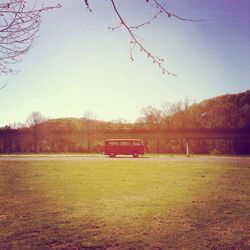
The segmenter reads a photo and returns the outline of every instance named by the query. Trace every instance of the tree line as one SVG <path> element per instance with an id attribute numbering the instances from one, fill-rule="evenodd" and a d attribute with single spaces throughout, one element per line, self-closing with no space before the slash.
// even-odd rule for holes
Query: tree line
<path id="1" fill-rule="evenodd" d="M 98 129 L 154 129 L 217 128 L 250 128 L 250 90 L 247 91 L 237 94 L 229 94 L 205 100 L 199 103 L 192 103 L 188 97 L 183 100 L 175 103 L 166 103 L 159 108 L 150 106 L 142 108 L 140 116 L 135 122 L 130 123 L 123 120 L 111 121 L 102 121 L 95 118 L 94 114 L 90 112 L 86 112 L 82 118 L 71 118 L 47 119 L 38 112 L 33 112 L 28 118 L 25 124 L 17 126 L 15 125 L 4 127 L 0 131 L 10 131 L 3 136 L 0 135 L 0 153 L 30 152 L 102 152 L 102 145 L 103 141 L 94 131 Z M 215 154 L 250 154 L 250 140 L 224 140 L 220 139 L 208 140 L 192 140 L 192 153 Z M 180 139 L 178 140 L 148 139 L 144 141 L 147 152 L 156 153 L 185 153 L 185 141 Z"/>

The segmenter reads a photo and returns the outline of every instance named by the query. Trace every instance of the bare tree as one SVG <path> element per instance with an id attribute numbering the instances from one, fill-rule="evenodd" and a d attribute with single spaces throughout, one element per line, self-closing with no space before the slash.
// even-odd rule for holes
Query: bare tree
<path id="1" fill-rule="evenodd" d="M 27 123 L 29 127 L 33 130 L 33 148 L 34 152 L 38 152 L 38 144 L 39 130 L 38 132 L 39 126 L 37 126 L 46 120 L 46 119 L 40 112 L 36 111 L 37 112 L 32 112 L 27 119 Z"/>
<path id="2" fill-rule="evenodd" d="M 55 8 L 59 8 L 62 6 L 60 4 L 53 6 L 38 7 L 35 0 L 30 1 L 22 0 L 3 0 L 0 4 L 0 74 L 7 74 L 11 73 L 16 72 L 11 65 L 12 65 L 21 59 L 21 57 L 29 51 L 32 47 L 41 23 L 41 13 Z"/>
<path id="3" fill-rule="evenodd" d="M 150 3 L 149 2 L 154 4 L 156 10 L 154 15 L 150 18 L 144 22 L 139 24 L 130 26 L 123 16 L 119 9 L 117 7 L 117 3 L 116 5 L 117 0 L 110 0 L 111 3 L 114 11 L 118 18 L 120 22 L 119 26 L 113 27 L 109 27 L 109 29 L 114 30 L 118 29 L 123 27 L 128 33 L 131 39 L 130 43 L 131 45 L 130 53 L 129 54 L 132 61 L 134 60 L 133 53 L 134 49 L 137 48 L 143 53 L 157 66 L 161 69 L 163 74 L 167 74 L 173 76 L 177 76 L 176 74 L 166 69 L 166 67 L 162 64 L 164 63 L 164 59 L 157 56 L 144 46 L 136 32 L 137 31 L 144 26 L 148 25 L 152 22 L 156 20 L 159 16 L 163 14 L 167 15 L 168 19 L 172 17 L 181 21 L 197 22 L 204 21 L 201 19 L 190 19 L 184 18 L 173 13 L 169 11 L 166 7 L 167 3 L 161 4 L 159 0 L 148 0 L 144 1 L 145 4 Z M 84 0 L 86 7 L 90 10 L 88 11 L 92 11 L 89 4 L 89 0 Z"/>
<path id="4" fill-rule="evenodd" d="M 162 117 L 162 111 L 156 108 L 151 106 L 148 106 L 141 109 L 141 111 L 142 117 L 138 118 L 137 122 L 140 123 L 144 124 L 146 128 L 160 128 L 161 121 Z"/>
<path id="5" fill-rule="evenodd" d="M 94 121 L 96 120 L 96 116 L 93 112 L 89 111 L 85 111 L 83 117 L 81 118 L 83 122 L 83 126 L 86 131 L 87 139 L 87 151 L 90 152 L 91 150 L 91 143 L 93 139 L 94 135 L 93 131 L 95 122 Z"/>

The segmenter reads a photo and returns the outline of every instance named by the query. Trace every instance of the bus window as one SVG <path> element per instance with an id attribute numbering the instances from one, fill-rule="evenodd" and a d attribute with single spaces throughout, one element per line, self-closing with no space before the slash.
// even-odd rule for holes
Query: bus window
<path id="1" fill-rule="evenodd" d="M 128 141 L 120 141 L 120 145 L 123 146 L 129 146 L 130 144 L 130 142 Z"/>
<path id="2" fill-rule="evenodd" d="M 119 146 L 119 141 L 108 141 L 108 145 L 113 146 Z"/>
<path id="3" fill-rule="evenodd" d="M 140 146 L 141 144 L 141 142 L 139 141 L 132 141 L 132 145 L 135 146 Z"/>

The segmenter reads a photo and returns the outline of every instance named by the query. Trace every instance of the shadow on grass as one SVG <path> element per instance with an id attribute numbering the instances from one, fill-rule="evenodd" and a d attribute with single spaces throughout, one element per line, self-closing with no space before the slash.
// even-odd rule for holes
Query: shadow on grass
<path id="1" fill-rule="evenodd" d="M 195 198 L 183 208 L 179 210 L 177 209 L 173 215 L 174 225 L 171 231 L 164 222 L 160 228 L 161 232 L 157 241 L 160 248 L 177 249 L 222 249 L 227 250 L 232 249 L 250 249 L 250 194 L 249 189 L 250 171 L 250 164 L 245 165 L 243 164 L 223 164 L 223 168 L 219 175 L 211 181 L 202 194 Z M 209 173 L 201 175 L 205 179 Z"/>
<path id="2" fill-rule="evenodd" d="M 0 249 L 158 249 L 249 249 L 249 223 L 250 219 L 249 210 L 249 165 L 240 165 L 224 164 L 222 168 L 215 167 L 211 171 L 193 168 L 192 178 L 206 183 L 205 188 L 198 192 L 195 187 L 189 187 L 190 192 L 195 189 L 191 198 L 187 200 L 176 199 L 176 203 L 167 204 L 159 209 L 156 201 L 151 200 L 147 203 L 138 202 L 139 197 L 134 196 L 131 205 L 139 206 L 139 212 L 131 215 L 128 208 L 127 216 L 121 218 L 117 209 L 113 209 L 114 214 L 105 219 L 88 204 L 80 204 L 77 209 L 87 210 L 87 213 L 77 214 L 73 203 L 63 207 L 57 201 L 52 199 L 47 193 L 54 192 L 46 187 L 47 181 L 40 169 L 43 165 L 32 167 L 32 163 L 21 162 L 17 167 L 16 163 L 9 162 L 0 165 Z M 99 208 L 105 213 L 105 201 L 111 207 L 119 203 L 118 199 L 101 201 Z M 64 195 L 69 191 L 61 186 L 59 192 L 55 191 L 57 196 Z M 141 213 L 149 203 L 152 207 L 145 213 Z M 57 173 L 60 168 L 56 168 L 52 174 Z M 59 173 L 55 180 L 61 177 Z M 65 181 L 65 187 L 69 183 Z M 94 205 L 98 201 L 92 201 Z M 55 168 L 54 164 L 51 168 Z"/>

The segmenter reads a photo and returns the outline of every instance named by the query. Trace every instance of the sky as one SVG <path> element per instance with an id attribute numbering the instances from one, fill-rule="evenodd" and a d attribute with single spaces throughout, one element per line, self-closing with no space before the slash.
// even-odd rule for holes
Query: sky
<path id="1" fill-rule="evenodd" d="M 130 60 L 129 55 L 131 38 L 123 27 L 115 30 L 107 29 L 120 24 L 109 0 L 94 0 L 90 1 L 92 12 L 88 11 L 82 0 L 43 1 L 52 4 L 61 3 L 63 8 L 43 13 L 43 19 L 35 46 L 30 52 L 22 57 L 22 61 L 14 66 L 21 71 L 17 75 L 0 76 L 1 85 L 7 83 L 6 87 L 0 90 L 0 126 L 16 123 L 24 123 L 31 112 L 38 111 L 48 118 L 74 117 L 79 118 L 83 116 L 85 112 L 92 112 L 97 119 L 106 121 L 122 119 L 131 122 L 135 121 L 141 114 L 141 109 L 150 105 L 159 108 L 166 103 L 182 100 L 187 96 L 192 100 L 197 102 L 220 95 L 241 92 L 250 89 L 250 19 L 249 15 L 250 7 L 250 0 L 168 0 L 166 7 L 169 11 L 186 18 L 205 19 L 201 22 L 185 22 L 162 14 L 149 25 L 145 25 L 136 31 L 137 37 L 144 46 L 154 54 L 164 59 L 164 67 L 171 72 L 176 73 L 177 77 L 163 75 L 160 69 L 144 54 L 137 49 L 133 52 L 134 62 Z M 158 11 L 152 1 L 148 3 L 144 0 L 116 0 L 117 7 L 129 26 L 137 25 L 148 20 Z"/>

